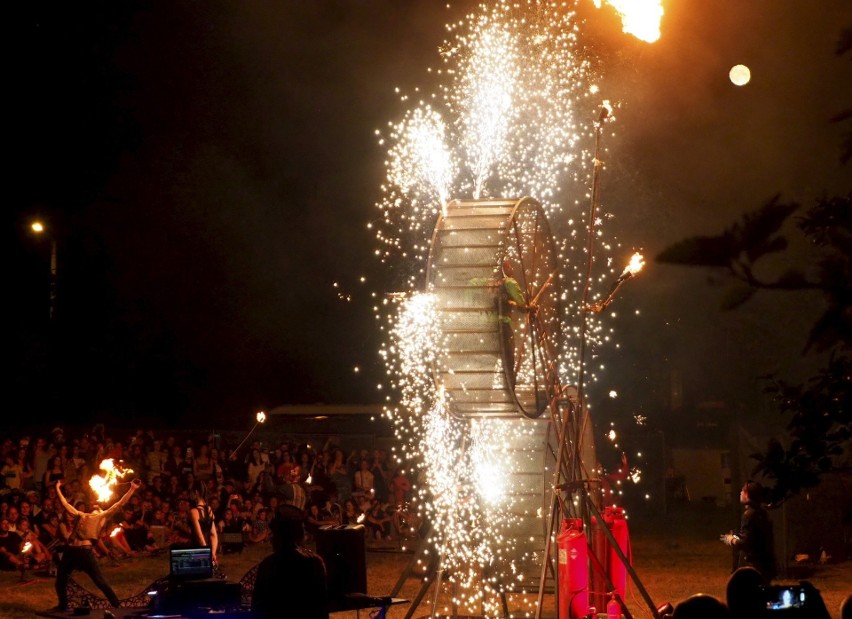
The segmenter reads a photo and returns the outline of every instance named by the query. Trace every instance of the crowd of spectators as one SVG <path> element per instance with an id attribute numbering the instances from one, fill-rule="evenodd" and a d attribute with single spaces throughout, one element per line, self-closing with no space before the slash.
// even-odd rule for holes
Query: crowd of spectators
<path id="1" fill-rule="evenodd" d="M 319 449 L 287 439 L 270 446 L 257 441 L 235 452 L 213 435 L 188 439 L 141 430 L 125 435 L 110 433 L 100 424 L 73 437 L 57 427 L 50 434 L 1 439 L 0 451 L 0 569 L 49 568 L 73 531 L 73 517 L 62 509 L 56 494 L 56 481 L 63 481 L 63 492 L 71 504 L 89 512 L 96 499 L 88 484 L 91 477 L 100 473 L 100 463 L 107 458 L 134 472 L 124 479 L 139 478 L 144 484 L 103 532 L 94 549 L 99 557 L 113 559 L 157 552 L 171 546 L 189 544 L 191 537 L 191 488 L 196 480 L 207 485 L 208 503 L 213 510 L 222 553 L 242 550 L 244 545 L 269 543 L 269 519 L 281 502 L 304 510 L 307 535 L 312 536 L 324 525 L 364 524 L 370 539 L 398 539 L 418 537 L 421 522 L 411 507 L 412 484 L 401 468 L 392 465 L 385 450 L 356 449 L 347 454 L 331 440 Z"/>

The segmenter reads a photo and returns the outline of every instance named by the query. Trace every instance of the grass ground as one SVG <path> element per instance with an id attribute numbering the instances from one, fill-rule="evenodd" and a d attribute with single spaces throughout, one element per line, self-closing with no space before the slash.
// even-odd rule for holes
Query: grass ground
<path id="1" fill-rule="evenodd" d="M 684 530 L 669 522 L 654 527 L 652 522 L 635 528 L 632 535 L 634 566 L 655 604 L 678 601 L 698 592 L 706 593 L 724 599 L 725 586 L 730 570 L 730 554 L 709 532 L 714 523 L 706 523 L 707 535 L 700 526 Z M 3 572 L 0 576 L 0 619 L 17 619 L 33 617 L 35 613 L 55 605 L 56 601 L 52 578 L 35 575 L 30 582 L 22 582 L 19 573 Z M 168 572 L 167 558 L 161 556 L 128 559 L 116 564 L 107 561 L 103 567 L 106 577 L 121 598 L 137 594 L 148 584 Z M 369 593 L 375 595 L 388 595 L 407 566 L 411 553 L 399 552 L 394 545 L 381 551 L 373 548 L 367 553 Z M 834 619 L 840 619 L 839 608 L 842 599 L 852 591 L 852 561 L 843 563 L 816 567 L 807 579 L 820 590 Z M 229 580 L 237 581 L 271 550 L 268 546 L 252 546 L 242 553 L 222 556 L 222 566 Z M 631 587 L 627 597 L 628 604 L 637 619 L 650 616 L 636 587 Z M 413 599 L 421 588 L 421 580 L 413 578 L 405 583 L 398 597 Z M 429 615 L 431 590 L 414 616 L 420 617 Z M 387 617 L 401 619 L 408 610 L 407 604 L 390 609 Z M 355 619 L 356 613 L 334 613 L 333 619 Z M 93 586 L 85 575 L 79 575 L 79 583 L 93 591 Z M 545 596 L 545 609 L 553 609 L 553 596 Z M 461 609 L 462 614 L 478 615 L 478 609 Z M 439 609 L 446 604 L 448 596 L 442 593 Z"/>

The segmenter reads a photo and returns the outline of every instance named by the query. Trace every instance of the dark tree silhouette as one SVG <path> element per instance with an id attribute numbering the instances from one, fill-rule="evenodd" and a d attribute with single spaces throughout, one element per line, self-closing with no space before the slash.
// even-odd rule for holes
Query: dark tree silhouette
<path id="1" fill-rule="evenodd" d="M 778 411 L 788 419 L 786 441 L 772 439 L 765 452 L 751 455 L 757 462 L 754 472 L 774 481 L 769 500 L 777 503 L 803 490 L 817 485 L 822 474 L 843 465 L 842 457 L 852 450 L 852 303 L 852 193 L 818 199 L 809 207 L 783 201 L 777 196 L 716 236 L 697 236 L 683 240 L 665 249 L 656 259 L 660 262 L 715 269 L 729 286 L 722 300 L 722 309 L 731 310 L 744 304 L 759 291 L 810 291 L 822 298 L 824 309 L 811 327 L 802 354 L 824 353 L 826 362 L 812 377 L 799 384 L 790 383 L 776 376 L 766 376 L 766 394 L 771 397 Z M 791 251 L 785 233 L 792 227 L 793 232 L 806 238 L 809 252 L 804 261 L 798 252 Z M 844 164 L 852 160 L 852 131 L 847 129 L 843 135 L 840 159 Z M 774 265 L 779 259 L 789 265 L 773 277 L 766 277 L 762 268 L 772 254 Z M 852 51 L 852 29 L 843 30 L 837 49 L 839 56 Z M 832 122 L 847 123 L 852 119 L 852 108 L 833 117 Z"/>

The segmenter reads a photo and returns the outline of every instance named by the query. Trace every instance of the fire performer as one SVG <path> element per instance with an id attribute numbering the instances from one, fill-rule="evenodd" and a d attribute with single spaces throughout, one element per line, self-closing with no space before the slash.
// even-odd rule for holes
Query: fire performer
<path id="1" fill-rule="evenodd" d="M 75 521 L 68 545 L 57 568 L 57 576 L 55 584 L 58 600 L 56 611 L 66 612 L 68 603 L 66 586 L 71 573 L 76 569 L 86 572 L 96 586 L 103 592 L 113 607 L 119 607 L 119 599 L 104 578 L 93 550 L 93 544 L 97 543 L 101 531 L 109 518 L 120 510 L 122 506 L 141 485 L 141 480 L 134 479 L 125 495 L 106 510 L 101 510 L 99 505 L 95 502 L 93 512 L 85 512 L 77 509 L 67 501 L 60 489 L 63 482 L 60 480 L 56 482 L 56 493 L 64 509 L 75 517 Z"/>

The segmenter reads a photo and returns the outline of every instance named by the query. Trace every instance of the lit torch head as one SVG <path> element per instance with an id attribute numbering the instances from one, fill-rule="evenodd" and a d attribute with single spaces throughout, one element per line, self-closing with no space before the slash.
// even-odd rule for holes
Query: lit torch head
<path id="1" fill-rule="evenodd" d="M 622 277 L 626 278 L 634 276 L 641 271 L 645 264 L 644 257 L 638 252 L 631 257 L 630 261 L 622 273 Z"/>
<path id="2" fill-rule="evenodd" d="M 23 545 L 21 549 L 21 554 L 25 554 L 29 552 L 32 548 L 32 543 L 28 541 L 23 544 Z"/>
<path id="3" fill-rule="evenodd" d="M 257 423 L 262 424 L 265 422 L 267 417 L 265 412 L 263 411 L 259 411 L 256 415 L 256 419 Z"/>
<path id="4" fill-rule="evenodd" d="M 111 531 L 109 535 L 113 539 L 122 529 L 121 525 L 116 525 Z"/>

